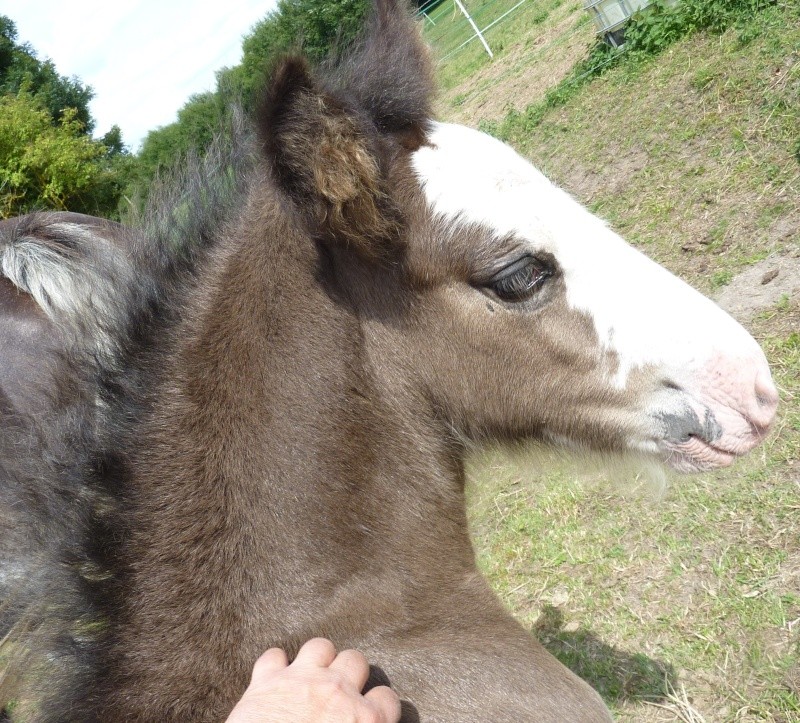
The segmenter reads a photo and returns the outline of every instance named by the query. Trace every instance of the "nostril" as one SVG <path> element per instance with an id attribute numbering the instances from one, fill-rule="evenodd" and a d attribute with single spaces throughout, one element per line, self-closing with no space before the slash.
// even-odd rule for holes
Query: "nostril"
<path id="1" fill-rule="evenodd" d="M 767 368 L 763 367 L 757 372 L 754 387 L 756 405 L 751 406 L 749 417 L 752 424 L 760 431 L 764 431 L 769 428 L 774 419 L 777 409 L 779 398 L 778 391 Z"/>
<path id="2" fill-rule="evenodd" d="M 756 375 L 755 384 L 755 392 L 757 400 L 762 407 L 776 407 L 779 400 L 779 395 L 769 372 L 767 369 L 760 369 Z"/>
<path id="3" fill-rule="evenodd" d="M 760 407 L 766 407 L 773 406 L 777 403 L 769 397 L 765 395 L 761 394 L 757 394 L 756 399 Z"/>

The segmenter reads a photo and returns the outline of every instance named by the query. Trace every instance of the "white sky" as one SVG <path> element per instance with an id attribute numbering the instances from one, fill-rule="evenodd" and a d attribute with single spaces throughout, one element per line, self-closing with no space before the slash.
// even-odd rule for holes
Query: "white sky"
<path id="1" fill-rule="evenodd" d="M 241 58 L 241 40 L 250 28 L 276 5 L 276 0 L 232 0 L 199 2 L 186 0 L 0 0 L 0 14 L 7 15 L 17 24 L 18 42 L 30 42 L 40 59 L 51 58 L 60 75 L 76 75 L 96 92 L 90 110 L 96 121 L 95 136 L 102 136 L 114 124 L 121 126 L 124 142 L 135 151 L 148 131 L 175 121 L 177 111 L 192 94 L 215 89 L 215 70 L 237 64 Z"/>

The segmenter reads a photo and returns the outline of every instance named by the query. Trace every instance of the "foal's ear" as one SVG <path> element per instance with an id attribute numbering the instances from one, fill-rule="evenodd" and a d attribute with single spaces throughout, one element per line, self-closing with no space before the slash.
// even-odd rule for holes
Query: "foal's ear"
<path id="1" fill-rule="evenodd" d="M 286 58 L 279 64 L 259 109 L 258 123 L 265 155 L 277 184 L 289 197 L 314 234 L 325 241 L 345 244 L 365 256 L 375 259 L 386 255 L 396 235 L 397 217 L 384 190 L 384 180 L 379 161 L 379 139 L 371 124 L 323 89 L 313 78 L 305 61 L 300 58 Z"/>
<path id="2" fill-rule="evenodd" d="M 413 19 L 409 0 L 373 0 L 373 7 L 360 40 L 342 56 L 332 58 L 325 70 L 326 80 L 335 88 L 367 112 L 381 132 L 396 134 L 399 138 L 424 137 L 425 126 L 432 114 L 432 101 L 435 84 L 430 52 L 423 40 L 419 23 Z"/>

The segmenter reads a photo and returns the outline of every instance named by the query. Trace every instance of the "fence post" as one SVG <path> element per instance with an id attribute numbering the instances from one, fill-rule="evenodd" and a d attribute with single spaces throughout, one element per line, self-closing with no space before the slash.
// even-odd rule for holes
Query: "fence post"
<path id="1" fill-rule="evenodd" d="M 462 3 L 461 0 L 454 0 L 455 3 L 465 16 L 483 45 L 490 58 L 493 59 L 493 54 L 483 35 Z"/>

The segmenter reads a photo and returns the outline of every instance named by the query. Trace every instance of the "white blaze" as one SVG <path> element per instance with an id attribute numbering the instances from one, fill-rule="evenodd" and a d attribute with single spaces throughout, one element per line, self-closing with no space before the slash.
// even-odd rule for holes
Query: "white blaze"
<path id="1" fill-rule="evenodd" d="M 528 243 L 531 253 L 548 252 L 554 256 L 564 275 L 568 304 L 592 317 L 601 344 L 619 355 L 619 368 L 613 383 L 624 388 L 630 370 L 650 363 L 659 366 L 667 376 L 704 367 L 721 352 L 728 358 L 756 359 L 765 364 L 762 351 L 746 331 L 715 304 L 623 241 L 620 237 L 505 144 L 489 136 L 463 126 L 433 123 L 429 135 L 430 146 L 424 146 L 414 153 L 412 164 L 433 211 L 456 225 L 459 221 L 481 223 L 501 235 L 513 234 Z"/>

